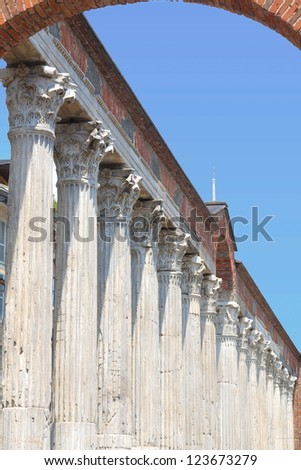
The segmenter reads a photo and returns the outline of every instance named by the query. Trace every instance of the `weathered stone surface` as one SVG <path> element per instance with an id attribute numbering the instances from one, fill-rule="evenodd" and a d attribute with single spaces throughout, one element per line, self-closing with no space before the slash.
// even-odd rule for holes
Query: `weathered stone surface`
<path id="1" fill-rule="evenodd" d="M 163 229 L 160 235 L 158 271 L 159 291 L 159 314 L 160 354 L 161 395 L 160 402 L 161 425 L 160 448 L 165 449 L 178 449 L 184 447 L 184 418 L 183 411 L 184 407 L 183 384 L 182 325 L 182 297 L 181 293 L 182 265 L 182 259 L 187 249 L 188 236 L 177 230 L 172 231 Z"/>
<path id="2" fill-rule="evenodd" d="M 237 411 L 238 405 L 238 371 L 237 364 L 238 318 L 240 308 L 238 304 L 234 302 L 218 305 L 218 314 L 216 318 L 217 340 L 217 397 L 219 437 L 218 444 L 218 449 L 234 449 L 237 444 L 239 436 L 238 415 Z"/>
<path id="3" fill-rule="evenodd" d="M 55 69 L 45 66 L 30 67 L 22 64 L 16 68 L 7 69 L 2 72 L 3 84 L 7 89 L 7 103 L 10 123 L 9 136 L 11 147 L 9 217 L 7 232 L 7 274 L 3 372 L 4 376 L 3 402 L 4 406 L 3 415 L 3 449 L 50 449 L 51 361 L 52 307 L 52 247 L 50 242 L 52 197 L 52 175 L 54 130 L 55 120 L 59 109 L 66 99 L 74 97 L 73 88 L 70 84 L 68 75 L 57 73 Z M 43 234 L 35 230 L 37 222 L 44 223 Z"/>
<path id="4" fill-rule="evenodd" d="M 53 375 L 54 423 L 52 437 L 52 449 L 94 449 L 96 442 L 96 416 L 97 402 L 96 398 L 97 360 L 96 346 L 97 342 L 97 206 L 98 171 L 100 162 L 105 155 L 112 150 L 112 143 L 109 132 L 105 130 L 99 122 L 86 122 L 82 123 L 58 124 L 56 129 L 55 158 L 58 176 L 58 206 L 56 251 L 56 279 L 54 325 L 54 364 Z"/>
<path id="5" fill-rule="evenodd" d="M 131 263 L 131 249 L 129 223 L 133 208 L 139 197 L 140 191 L 139 183 L 141 178 L 130 169 L 113 170 L 102 169 L 99 177 L 98 204 L 99 218 L 98 251 L 98 368 L 98 403 L 97 448 L 131 448 L 133 439 L 132 431 L 133 427 L 132 378 L 132 321 L 131 310 L 132 306 Z"/>
<path id="6" fill-rule="evenodd" d="M 205 267 L 202 259 L 199 256 L 187 255 L 183 257 L 182 298 L 182 306 L 183 312 L 182 325 L 183 365 L 183 376 L 184 400 L 182 413 L 184 417 L 184 445 L 186 449 L 197 449 L 201 448 L 203 443 L 200 424 L 203 420 L 202 411 L 202 401 L 200 392 L 202 384 L 201 363 L 202 359 L 201 348 L 201 320 L 200 316 L 201 302 L 201 288 L 203 273 Z"/>

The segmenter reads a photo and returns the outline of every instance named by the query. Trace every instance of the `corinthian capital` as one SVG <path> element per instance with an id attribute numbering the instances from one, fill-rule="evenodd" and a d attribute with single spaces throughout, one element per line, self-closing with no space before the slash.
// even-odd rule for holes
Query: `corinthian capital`
<path id="1" fill-rule="evenodd" d="M 267 358 L 267 376 L 271 378 L 274 378 L 274 370 L 277 359 L 277 355 L 272 351 L 268 351 Z"/>
<path id="2" fill-rule="evenodd" d="M 204 275 L 202 284 L 201 293 L 202 300 L 201 301 L 201 314 L 216 314 L 217 303 L 218 295 L 219 290 L 222 283 L 222 279 L 218 278 L 214 275 L 210 275 L 206 274 L 208 275 Z"/>
<path id="3" fill-rule="evenodd" d="M 220 304 L 218 307 L 218 314 L 216 318 L 216 330 L 218 335 L 231 336 L 237 336 L 238 332 L 238 318 L 240 311 L 240 306 L 235 302 L 229 302 L 225 304 Z"/>
<path id="4" fill-rule="evenodd" d="M 159 236 L 162 226 L 166 220 L 163 210 L 163 200 L 158 200 L 144 201 L 140 200 L 134 205 L 133 215 L 131 222 L 131 239 L 133 243 L 133 249 L 136 246 L 140 246 L 149 247 L 155 245 L 159 242 Z"/>
<path id="5" fill-rule="evenodd" d="M 280 387 L 281 393 L 288 393 L 288 389 L 289 381 L 290 376 L 288 371 L 287 368 L 283 368 L 281 371 L 280 376 Z"/>
<path id="6" fill-rule="evenodd" d="M 256 361 L 258 360 L 259 348 L 258 349 L 259 343 L 262 339 L 262 334 L 257 330 L 255 329 L 251 330 L 248 340 L 249 340 L 248 360 Z"/>
<path id="7" fill-rule="evenodd" d="M 246 317 L 241 317 L 238 324 L 239 338 L 239 347 L 242 349 L 247 349 L 248 345 L 248 337 L 250 333 L 252 328 L 253 320 Z"/>
<path id="8" fill-rule="evenodd" d="M 184 294 L 193 295 L 201 295 L 201 288 L 203 273 L 205 266 L 204 262 L 199 256 L 195 255 L 187 255 L 183 258 L 182 273 L 183 271 L 182 284 L 182 290 Z"/>
<path id="9" fill-rule="evenodd" d="M 279 386 L 281 378 L 282 365 L 283 365 L 281 361 L 277 360 L 276 359 L 274 366 L 274 385 L 278 385 Z"/>
<path id="10" fill-rule="evenodd" d="M 66 100 L 72 101 L 75 97 L 75 90 L 76 86 L 70 82 L 69 74 L 62 73 L 58 73 L 55 68 L 41 65 L 35 66 L 29 66 L 21 64 L 16 67 L 8 68 L 1 71 L 0 79 L 1 77 L 3 84 L 7 89 L 6 102 L 9 113 L 9 121 L 10 131 L 21 128 L 36 129 L 53 132 L 57 116 L 59 109 Z"/>
<path id="11" fill-rule="evenodd" d="M 58 124 L 56 128 L 56 136 L 54 156 L 58 175 L 58 184 L 74 182 L 88 182 L 95 185 L 97 184 L 97 180 L 100 162 L 106 154 L 113 150 L 113 146 L 111 138 L 110 131 L 104 129 L 101 122 L 89 121 L 89 122 Z"/>
<path id="12" fill-rule="evenodd" d="M 134 204 L 137 202 L 140 194 L 140 188 L 139 184 L 142 179 L 143 178 L 135 174 L 133 169 L 102 169 L 99 178 L 98 203 L 98 209 L 100 218 L 105 218 L 123 220 L 129 219 L 132 214 Z"/>
<path id="13" fill-rule="evenodd" d="M 297 380 L 297 377 L 291 376 L 290 376 L 288 380 L 288 399 L 292 401 L 293 399 L 295 384 Z"/>
<path id="14" fill-rule="evenodd" d="M 181 272 L 182 263 L 182 259 L 184 255 L 187 250 L 188 242 L 190 235 L 184 233 L 178 229 L 174 230 L 162 229 L 160 233 L 159 250 L 158 267 L 158 271 L 163 272 Z"/>
<path id="15" fill-rule="evenodd" d="M 270 347 L 271 342 L 262 338 L 260 342 L 259 340 L 258 346 L 259 364 L 259 365 L 262 369 L 266 369 L 269 350 L 269 345 Z"/>

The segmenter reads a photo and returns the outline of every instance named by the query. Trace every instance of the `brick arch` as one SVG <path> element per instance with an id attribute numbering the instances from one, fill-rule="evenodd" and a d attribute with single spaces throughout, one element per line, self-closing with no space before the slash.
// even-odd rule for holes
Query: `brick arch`
<path id="1" fill-rule="evenodd" d="M 105 6 L 139 2 L 144 0 L 0 0 L 0 57 L 24 39 L 52 24 L 74 16 L 88 10 Z M 183 0 L 189 3 L 198 3 L 224 9 L 253 19 L 273 29 L 285 37 L 297 47 L 301 49 L 301 0 Z"/>

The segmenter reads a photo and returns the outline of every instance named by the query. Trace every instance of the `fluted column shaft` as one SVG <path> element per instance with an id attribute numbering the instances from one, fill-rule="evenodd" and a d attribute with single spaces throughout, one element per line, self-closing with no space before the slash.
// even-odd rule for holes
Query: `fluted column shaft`
<path id="1" fill-rule="evenodd" d="M 163 220 L 162 201 L 140 201 L 134 207 L 133 220 L 131 225 L 132 257 L 132 302 L 133 322 L 132 326 L 133 336 L 133 433 L 134 437 L 133 446 L 141 448 L 160 448 L 160 436 L 158 431 L 160 427 L 160 353 L 159 330 L 158 281 L 157 275 L 158 237 L 159 228 Z"/>
<path id="2" fill-rule="evenodd" d="M 216 449 L 218 444 L 217 429 L 217 370 L 216 347 L 216 331 L 215 320 L 217 312 L 217 298 L 222 280 L 213 275 L 204 275 L 201 292 L 201 359 L 200 363 L 201 381 L 201 387 L 200 391 L 201 397 L 201 414 L 202 418 L 199 424 L 202 444 L 201 449 Z"/>
<path id="3" fill-rule="evenodd" d="M 282 363 L 280 361 L 276 361 L 274 371 L 274 397 L 273 401 L 274 403 L 274 428 L 275 450 L 281 450 L 282 448 L 281 422 L 281 407 L 280 384 L 280 375 L 282 367 Z"/>
<path id="4" fill-rule="evenodd" d="M 183 409 L 182 354 L 182 315 L 181 292 L 181 280 L 182 276 L 181 267 L 182 258 L 187 248 L 187 237 L 180 234 L 176 231 L 171 231 L 163 229 L 160 236 L 158 272 L 159 288 L 159 309 L 160 315 L 159 319 L 160 335 L 160 364 L 161 386 L 161 432 L 160 447 L 163 449 L 184 449 L 184 438 L 183 434 L 184 422 Z"/>
<path id="5" fill-rule="evenodd" d="M 52 444 L 53 449 L 95 449 L 96 433 L 96 418 L 97 330 L 97 192 L 99 162 L 111 148 L 109 132 L 101 128 L 100 123 L 90 122 L 73 124 L 57 124 L 57 139 L 55 145 L 55 160 L 58 176 L 58 206 L 56 252 L 56 268 L 54 342 L 54 367 L 53 376 L 54 422 Z"/>
<path id="6" fill-rule="evenodd" d="M 274 413 L 275 409 L 274 402 L 274 365 L 276 360 L 276 356 L 274 352 L 269 352 L 267 359 L 266 385 L 266 403 L 267 423 L 267 427 L 266 431 L 267 437 L 267 450 L 271 450 L 275 449 L 275 417 Z"/>
<path id="7" fill-rule="evenodd" d="M 217 378 L 218 414 L 219 439 L 218 446 L 219 449 L 235 449 L 238 441 L 238 433 L 237 410 L 238 402 L 237 387 L 238 379 L 237 354 L 238 322 L 239 306 L 234 302 L 228 302 L 227 304 L 220 306 L 217 318 L 217 370 L 218 374 Z"/>
<path id="8" fill-rule="evenodd" d="M 258 421 L 259 417 L 258 404 L 258 383 L 257 376 L 258 354 L 258 344 L 262 337 L 260 333 L 256 330 L 252 330 L 249 338 L 249 342 L 248 359 L 247 357 L 248 365 L 248 417 L 250 434 L 249 449 L 257 449 L 259 444 L 259 426 Z"/>
<path id="9" fill-rule="evenodd" d="M 11 148 L 9 207 L 8 211 L 6 281 L 6 309 L 4 339 L 4 380 L 3 401 L 4 405 L 3 418 L 4 428 L 3 445 L 4 449 L 50 449 L 51 357 L 52 313 L 52 262 L 53 258 L 51 242 L 52 177 L 54 131 L 56 118 L 59 108 L 68 97 L 72 98 L 73 93 L 69 88 L 69 76 L 65 74 L 58 74 L 55 69 L 45 66 L 28 67 L 23 64 L 15 68 L 5 69 L 2 74 L 3 83 L 7 90 L 7 103 L 9 114 L 9 136 Z"/>
<path id="10" fill-rule="evenodd" d="M 290 378 L 288 382 L 288 387 L 287 408 L 287 438 L 288 436 L 287 445 L 287 449 L 290 450 L 294 450 L 294 425 L 293 404 L 293 399 L 295 383 L 297 379 L 297 377 L 290 377 Z"/>
<path id="11" fill-rule="evenodd" d="M 280 393 L 280 408 L 281 416 L 280 420 L 281 432 L 281 446 L 282 450 L 288 450 L 288 433 L 287 435 L 288 427 L 288 413 L 287 415 L 288 410 L 287 406 L 288 392 L 287 385 L 289 374 L 286 368 L 283 369 L 281 374 Z"/>
<path id="12" fill-rule="evenodd" d="M 183 309 L 183 329 L 182 333 L 183 355 L 183 383 L 184 391 L 183 414 L 185 418 L 184 429 L 185 449 L 200 449 L 202 445 L 202 439 L 200 423 L 203 418 L 201 414 L 202 410 L 201 406 L 202 402 L 200 393 L 201 387 L 201 325 L 200 321 L 201 299 L 201 291 L 202 273 L 205 267 L 203 262 L 199 256 L 184 256 L 183 263 L 182 293 Z"/>
<path id="13" fill-rule="evenodd" d="M 257 399 L 258 407 L 258 424 L 259 428 L 258 437 L 258 449 L 266 450 L 268 445 L 267 442 L 267 409 L 266 405 L 267 383 L 266 369 L 267 363 L 266 364 L 267 358 L 268 349 L 270 342 L 262 339 L 259 344 L 259 350 L 258 373 L 258 401 Z"/>
<path id="14" fill-rule="evenodd" d="M 238 352 L 239 356 L 238 373 L 238 406 L 239 428 L 239 439 L 237 448 L 244 449 L 249 449 L 249 424 L 247 410 L 247 401 L 248 379 L 248 367 L 247 363 L 248 343 L 248 335 L 250 334 L 250 330 L 252 326 L 252 320 L 245 317 L 242 317 L 239 322 L 239 331 Z"/>
<path id="15" fill-rule="evenodd" d="M 98 425 L 97 448 L 130 448 L 132 444 L 132 324 L 131 310 L 132 306 L 131 263 L 131 256 L 129 224 L 133 208 L 140 194 L 139 182 L 141 178 L 133 173 L 131 169 L 114 170 L 104 169 L 100 171 L 98 199 L 99 221 L 100 219 L 98 268 L 99 278 L 98 298 L 99 306 L 98 316 L 99 326 L 99 337 L 98 341 L 99 355 L 98 380 Z"/>

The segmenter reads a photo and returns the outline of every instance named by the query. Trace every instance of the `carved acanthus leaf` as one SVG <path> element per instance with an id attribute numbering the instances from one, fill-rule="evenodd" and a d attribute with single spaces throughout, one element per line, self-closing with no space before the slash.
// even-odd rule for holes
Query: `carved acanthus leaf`
<path id="1" fill-rule="evenodd" d="M 209 274 L 204 275 L 201 290 L 201 313 L 205 314 L 210 313 L 216 313 L 217 305 L 218 294 L 222 283 L 222 279 L 218 278 L 215 275 Z"/>
<path id="2" fill-rule="evenodd" d="M 182 260 L 184 255 L 187 250 L 188 244 L 188 240 L 190 239 L 190 235 L 182 232 L 180 229 L 170 230 L 166 229 L 162 229 L 160 233 L 159 249 L 158 266 L 158 271 L 181 272 L 182 264 Z"/>
<path id="3" fill-rule="evenodd" d="M 113 146 L 110 131 L 104 129 L 101 122 L 97 121 L 88 121 L 79 123 L 57 124 L 54 157 L 57 169 L 58 177 L 58 184 L 74 181 L 90 182 L 90 184 L 97 184 L 99 165 L 105 155 L 113 150 Z"/>
<path id="4" fill-rule="evenodd" d="M 270 375 L 268 376 L 273 377 L 274 373 L 274 370 L 277 359 L 277 355 L 272 351 L 270 350 L 267 355 L 267 375 Z"/>
<path id="5" fill-rule="evenodd" d="M 270 346 L 271 342 L 262 338 L 260 342 L 259 340 L 258 347 L 259 366 L 262 368 L 266 368 L 267 364 L 267 359 L 270 348 Z"/>
<path id="6" fill-rule="evenodd" d="M 148 247 L 156 245 L 159 241 L 159 235 L 162 227 L 166 222 L 166 218 L 163 211 L 163 200 L 157 200 L 145 201 L 139 200 L 135 205 L 133 211 L 133 216 L 131 220 L 131 239 L 133 243 L 133 248 L 136 245 Z"/>
<path id="7" fill-rule="evenodd" d="M 216 318 L 216 329 L 218 335 L 233 336 L 237 336 L 238 332 L 238 318 L 240 311 L 240 306 L 235 302 L 228 302 L 225 304 L 218 304 L 218 314 Z"/>
<path id="8" fill-rule="evenodd" d="M 75 97 L 75 92 L 76 86 L 70 82 L 70 74 L 58 73 L 55 68 L 43 65 L 31 66 L 21 64 L 16 67 L 7 68 L 1 71 L 1 78 L 4 86 L 7 88 L 6 101 L 9 113 L 9 122 L 10 130 L 25 128 L 40 129 L 54 131 L 57 114 L 60 108 L 65 101 L 73 101 Z"/>
<path id="9" fill-rule="evenodd" d="M 258 357 L 259 351 L 258 347 L 259 343 L 263 338 L 262 334 L 258 331 L 258 330 L 254 329 L 250 332 L 248 339 L 248 348 L 249 346 L 248 353 L 249 359 L 257 361 Z"/>
<path id="10" fill-rule="evenodd" d="M 294 400 L 293 399 L 294 390 L 297 379 L 298 378 L 294 376 L 290 376 L 288 380 L 288 397 L 290 400 Z"/>
<path id="11" fill-rule="evenodd" d="M 274 366 L 274 384 L 280 385 L 281 375 L 282 367 L 283 365 L 281 361 L 277 360 L 276 359 Z"/>
<path id="12" fill-rule="evenodd" d="M 246 349 L 248 345 L 248 337 L 252 328 L 253 320 L 246 317 L 241 317 L 239 320 L 238 329 L 239 327 L 239 344 L 241 348 L 245 348 Z"/>
<path id="13" fill-rule="evenodd" d="M 133 208 L 139 197 L 141 190 L 139 184 L 142 178 L 134 173 L 134 170 L 130 169 L 113 170 L 109 169 L 104 169 L 100 171 L 99 184 L 100 182 L 98 193 L 98 210 L 101 218 L 118 219 L 128 219 L 132 214 Z"/>
<path id="14" fill-rule="evenodd" d="M 289 379 L 290 375 L 287 369 L 288 368 L 283 368 L 280 373 L 280 384 L 281 392 L 283 393 L 287 393 L 288 391 Z"/>
<path id="15" fill-rule="evenodd" d="M 183 257 L 182 273 L 183 271 L 182 286 L 182 292 L 189 295 L 193 294 L 200 295 L 201 293 L 201 288 L 203 273 L 205 269 L 205 265 L 203 260 L 199 256 L 195 255 L 187 255 Z"/>

